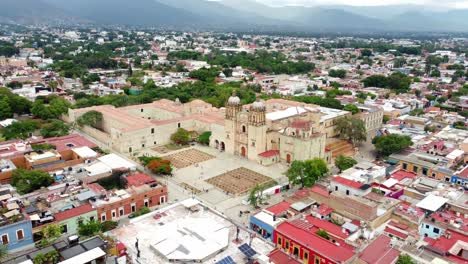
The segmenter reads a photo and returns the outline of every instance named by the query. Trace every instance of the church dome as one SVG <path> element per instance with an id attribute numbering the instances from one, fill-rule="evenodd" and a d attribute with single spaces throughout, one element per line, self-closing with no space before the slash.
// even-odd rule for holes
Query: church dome
<path id="1" fill-rule="evenodd" d="M 252 104 L 252 108 L 256 110 L 263 110 L 265 109 L 265 105 L 264 102 L 260 101 L 257 101 Z"/>
<path id="2" fill-rule="evenodd" d="M 228 103 L 230 105 L 239 105 L 241 102 L 240 98 L 237 96 L 236 95 L 234 92 L 233 94 L 230 98 L 229 96 Z"/>

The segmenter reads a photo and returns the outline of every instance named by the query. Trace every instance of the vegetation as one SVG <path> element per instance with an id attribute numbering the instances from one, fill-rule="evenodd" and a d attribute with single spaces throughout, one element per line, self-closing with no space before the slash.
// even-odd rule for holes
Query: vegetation
<path id="1" fill-rule="evenodd" d="M 175 144 L 182 145 L 186 145 L 190 142 L 191 138 L 191 133 L 188 131 L 182 128 L 179 128 L 176 132 L 172 134 L 170 138 L 173 143 Z"/>
<path id="2" fill-rule="evenodd" d="M 411 110 L 409 114 L 412 116 L 421 116 L 425 114 L 425 111 L 423 109 L 419 108 L 416 108 L 412 110 L 412 112 Z"/>
<path id="3" fill-rule="evenodd" d="M 151 212 L 151 210 L 147 207 L 143 207 L 141 208 L 136 212 L 133 214 L 133 217 L 137 217 L 143 215 L 144 215 Z"/>
<path id="4" fill-rule="evenodd" d="M 8 251 L 7 246 L 2 244 L 1 246 L 0 244 L 0 260 L 1 260 L 7 256 L 8 256 Z"/>
<path id="5" fill-rule="evenodd" d="M 33 261 L 34 264 L 55 264 L 59 262 L 60 258 L 60 254 L 56 250 L 52 250 L 44 254 L 42 253 L 37 254 L 34 258 Z"/>
<path id="6" fill-rule="evenodd" d="M 340 78 L 345 78 L 346 76 L 346 70 L 330 70 L 329 72 L 329 76 L 331 77 Z"/>
<path id="7" fill-rule="evenodd" d="M 266 188 L 266 186 L 265 185 L 257 184 L 255 187 L 250 190 L 247 200 L 252 207 L 257 208 L 259 204 L 263 203 L 264 199 L 263 192 Z"/>
<path id="8" fill-rule="evenodd" d="M 405 135 L 391 134 L 390 135 L 382 136 L 378 136 L 374 138 L 372 142 L 379 153 L 384 156 L 388 156 L 394 153 L 396 153 L 414 144 L 413 143 L 410 137 Z"/>
<path id="9" fill-rule="evenodd" d="M 351 168 L 358 163 L 356 160 L 351 157 L 340 155 L 335 158 L 335 165 L 340 171 L 341 172 L 350 168 Z"/>
<path id="10" fill-rule="evenodd" d="M 290 74 L 296 74 L 307 73 L 315 69 L 315 65 L 312 63 L 302 61 L 294 62 L 288 61 L 286 56 L 284 54 L 277 52 L 270 52 L 261 50 L 256 52 L 253 54 L 243 52 L 235 54 L 225 54 L 220 51 L 216 51 L 205 58 L 208 63 L 212 65 L 220 65 L 224 67 L 235 67 L 240 66 L 244 68 L 257 71 L 261 73 Z"/>
<path id="11" fill-rule="evenodd" d="M 114 171 L 110 176 L 103 178 L 101 178 L 96 182 L 100 185 L 107 190 L 119 189 L 123 189 L 127 187 L 127 182 L 124 176 L 124 174 L 127 172 L 123 171 Z"/>
<path id="12" fill-rule="evenodd" d="M 453 123 L 453 127 L 457 129 L 467 130 L 466 129 L 465 122 L 463 121 L 457 121 Z"/>
<path id="13" fill-rule="evenodd" d="M 210 131 L 206 131 L 199 135 L 197 142 L 198 141 L 200 144 L 205 145 L 209 145 L 210 141 L 210 139 L 212 132 Z"/>
<path id="14" fill-rule="evenodd" d="M 321 230 L 316 231 L 316 234 L 319 236 L 328 240 L 330 238 L 327 231 L 325 230 L 319 229 Z"/>
<path id="15" fill-rule="evenodd" d="M 149 162 L 147 166 L 152 172 L 156 174 L 169 175 L 172 173 L 172 168 L 171 163 L 169 160 L 157 159 L 159 160 L 155 159 Z"/>
<path id="16" fill-rule="evenodd" d="M 11 184 L 15 187 L 20 194 L 24 194 L 32 192 L 41 188 L 41 187 L 45 187 L 49 186 L 54 182 L 54 178 L 46 172 L 38 170 L 33 170 L 15 169 L 12 174 Z"/>
<path id="17" fill-rule="evenodd" d="M 32 104 L 31 113 L 36 117 L 40 118 L 44 120 L 51 119 L 57 119 L 63 114 L 67 113 L 69 108 L 73 107 L 69 102 L 62 98 L 58 97 L 50 97 L 46 98 L 38 99 Z"/>
<path id="18" fill-rule="evenodd" d="M 353 93 L 350 91 L 340 90 L 336 88 L 335 89 L 327 90 L 326 93 L 326 97 L 329 98 L 335 98 L 336 96 L 343 95 L 350 95 Z"/>
<path id="19" fill-rule="evenodd" d="M 344 106 L 343 110 L 351 112 L 353 115 L 359 113 L 359 109 L 356 105 L 352 104 L 348 104 Z"/>
<path id="20" fill-rule="evenodd" d="M 80 116 L 77 120 L 77 124 L 82 127 L 85 126 L 90 126 L 95 128 L 99 127 L 99 126 L 103 119 L 102 113 L 94 110 L 91 110 Z"/>
<path id="21" fill-rule="evenodd" d="M 332 108 L 341 110 L 344 108 L 340 101 L 336 99 L 330 98 L 322 98 L 318 96 L 296 96 L 291 98 L 291 100 L 292 100 L 309 104 L 315 104 L 324 107 Z"/>
<path id="22" fill-rule="evenodd" d="M 70 130 L 70 126 L 59 120 L 53 120 L 52 122 L 44 126 L 40 131 L 41 135 L 45 138 L 55 137 L 59 137 L 63 136 L 68 135 Z"/>
<path id="23" fill-rule="evenodd" d="M 85 223 L 83 222 L 79 222 L 78 227 L 78 233 L 80 236 L 89 237 L 93 236 L 98 233 L 102 232 L 106 232 L 116 228 L 118 226 L 118 222 L 112 221 L 106 221 L 101 223 L 95 220 L 89 220 L 89 221 Z"/>
<path id="24" fill-rule="evenodd" d="M 300 184 L 301 188 L 313 186 L 317 180 L 321 179 L 328 172 L 328 168 L 326 163 L 323 159 L 316 158 L 315 159 L 303 161 L 293 161 L 290 167 L 286 173 L 286 175 L 291 183 L 296 184 Z"/>
<path id="25" fill-rule="evenodd" d="M 43 151 L 47 150 L 56 149 L 56 146 L 51 144 L 45 143 L 41 144 L 37 143 L 38 144 L 31 144 L 31 148 L 35 151 Z"/>
<path id="26" fill-rule="evenodd" d="M 398 93 L 403 92 L 408 92 L 411 82 L 411 78 L 402 73 L 398 72 L 393 72 L 391 75 L 387 77 L 383 75 L 373 75 L 366 78 L 362 80 L 366 88 L 367 87 L 373 87 L 386 88 L 394 90 Z"/>
<path id="27" fill-rule="evenodd" d="M 220 69 L 216 67 L 212 67 L 208 69 L 207 68 L 203 68 L 196 70 L 192 71 L 189 73 L 189 77 L 197 79 L 204 82 L 209 81 L 214 81 L 215 78 L 219 76 L 220 72 Z"/>
<path id="28" fill-rule="evenodd" d="M 397 262 L 395 263 L 398 264 L 417 264 L 417 262 L 410 257 L 411 256 L 405 254 L 401 254 L 398 258 Z"/>
<path id="29" fill-rule="evenodd" d="M 339 133 L 340 137 L 344 139 L 349 140 L 354 144 L 365 141 L 367 138 L 367 133 L 364 122 L 361 119 L 353 117 L 341 117 L 336 122 L 336 129 Z"/>
<path id="30" fill-rule="evenodd" d="M 35 131 L 40 127 L 40 123 L 38 121 L 32 120 L 21 120 L 23 121 L 18 121 L 13 123 L 2 130 L 2 133 L 6 140 L 14 139 L 26 139 L 30 137 L 34 131 Z"/>
<path id="31" fill-rule="evenodd" d="M 57 239 L 61 237 L 62 233 L 61 232 L 61 227 L 57 224 L 49 224 L 44 227 L 43 227 L 41 231 L 42 235 L 42 238 L 40 243 L 42 248 L 50 245 L 54 243 Z"/>

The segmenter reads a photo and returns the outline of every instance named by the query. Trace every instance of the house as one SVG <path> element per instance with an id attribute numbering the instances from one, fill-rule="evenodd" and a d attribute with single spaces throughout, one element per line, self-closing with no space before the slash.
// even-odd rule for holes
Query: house
<path id="1" fill-rule="evenodd" d="M 98 220 L 101 222 L 112 220 L 116 220 L 123 217 L 136 212 L 144 207 L 150 208 L 154 208 L 159 205 L 167 202 L 168 198 L 168 193 L 167 186 L 161 184 L 152 178 L 152 177 L 142 173 L 136 173 L 126 177 L 127 183 L 127 188 L 118 190 L 106 190 L 96 183 L 92 184 L 93 188 L 91 189 L 104 198 L 89 202 L 97 209 Z"/>
<path id="2" fill-rule="evenodd" d="M 423 240 L 428 244 L 424 246 L 425 249 L 445 257 L 448 261 L 455 263 L 468 263 L 467 245 L 468 241 L 468 236 L 452 229 L 450 229 L 445 231 L 443 235 L 438 238 L 433 238 L 427 237 Z"/>
<path id="3" fill-rule="evenodd" d="M 264 238 L 273 241 L 273 236 L 274 230 L 277 226 L 279 224 L 286 220 L 285 217 L 289 208 L 291 204 L 288 202 L 284 201 L 277 204 L 267 208 L 250 217 L 250 229 L 256 232 Z"/>
<path id="4" fill-rule="evenodd" d="M 341 244 L 339 245 L 316 234 L 317 229 L 312 229 L 313 225 L 304 220 L 297 220 L 292 222 L 285 222 L 280 224 L 274 233 L 274 242 L 278 248 L 284 251 L 293 258 L 297 259 L 307 264 L 322 263 L 346 263 L 351 261 L 354 256 L 353 247 L 345 244 Z"/>
<path id="5" fill-rule="evenodd" d="M 32 225 L 30 220 L 23 217 L 19 217 L 19 221 L 14 220 L 15 216 L 20 214 L 17 209 L 14 214 L 12 213 L 8 214 L 12 216 L 10 216 L 9 220 L 0 225 L 0 245 L 6 246 L 9 252 L 16 252 L 21 251 L 27 249 L 34 248 L 34 245 L 32 229 Z M 9 213 L 5 213 L 2 217 L 3 217 Z"/>
<path id="6" fill-rule="evenodd" d="M 392 247 L 391 243 L 391 239 L 387 236 L 383 235 L 380 235 L 368 245 L 362 251 L 359 255 L 359 258 L 356 263 L 365 264 L 394 264 L 397 260 L 400 254 L 400 251 Z"/>
<path id="7" fill-rule="evenodd" d="M 335 177 L 331 180 L 331 187 L 333 191 L 345 193 L 347 195 L 351 195 L 358 196 L 362 197 L 371 192 L 371 187 L 369 184 L 365 184 L 355 181 L 339 176 Z"/>
<path id="8" fill-rule="evenodd" d="M 97 210 L 89 204 L 85 204 L 83 205 L 54 214 L 55 222 L 62 228 L 62 233 L 70 235 L 72 234 L 76 234 L 78 230 L 79 222 L 86 223 L 89 221 L 97 221 Z"/>

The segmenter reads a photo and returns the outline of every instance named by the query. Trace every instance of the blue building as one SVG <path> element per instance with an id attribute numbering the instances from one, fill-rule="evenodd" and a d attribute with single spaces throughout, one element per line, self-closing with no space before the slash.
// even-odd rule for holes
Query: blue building
<path id="1" fill-rule="evenodd" d="M 420 234 L 424 237 L 429 237 L 435 239 L 441 236 L 445 231 L 445 230 L 435 223 L 427 221 L 423 221 L 420 226 L 419 229 Z"/>
<path id="2" fill-rule="evenodd" d="M 7 249 L 14 252 L 34 247 L 33 234 L 32 229 L 32 225 L 30 220 L 20 220 L 20 221 L 13 223 L 0 226 L 0 244 L 7 246 Z"/>
<path id="3" fill-rule="evenodd" d="M 454 175 L 450 177 L 450 182 L 454 184 L 459 185 L 466 188 L 468 187 L 468 178 L 463 177 L 463 176 L 458 175 Z"/>

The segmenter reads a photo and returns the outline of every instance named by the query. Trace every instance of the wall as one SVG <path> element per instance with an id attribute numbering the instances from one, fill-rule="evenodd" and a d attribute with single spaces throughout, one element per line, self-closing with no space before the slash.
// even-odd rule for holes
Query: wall
<path id="1" fill-rule="evenodd" d="M 102 222 L 102 215 L 105 215 L 105 221 L 116 220 L 121 217 L 133 213 L 131 209 L 132 204 L 135 204 L 136 208 L 135 212 L 144 207 L 145 199 L 148 199 L 149 207 L 154 207 L 160 205 L 160 197 L 164 196 L 165 203 L 168 201 L 168 197 L 167 186 L 156 188 L 147 192 L 142 193 L 134 195 L 129 198 L 121 200 L 111 204 L 102 205 L 97 208 L 97 212 L 99 221 Z M 113 220 L 112 213 L 114 209 L 116 216 Z M 120 209 L 123 209 L 124 214 L 120 216 Z"/>
<path id="2" fill-rule="evenodd" d="M 426 236 L 432 238 L 437 238 L 444 233 L 444 229 L 431 223 L 427 221 L 424 222 L 423 221 L 419 227 L 419 231 L 422 237 Z"/>
<path id="3" fill-rule="evenodd" d="M 0 227 L 0 237 L 7 233 L 9 239 L 8 250 L 13 252 L 18 251 L 25 249 L 34 247 L 31 221 L 27 220 L 23 220 L 12 224 Z M 18 241 L 16 231 L 22 229 L 24 238 Z M 1 239 L 0 242 L 1 244 Z"/>
<path id="4" fill-rule="evenodd" d="M 92 218 L 97 221 L 98 219 L 97 211 L 95 210 L 90 212 L 59 222 L 58 223 L 59 226 L 67 225 L 67 230 L 66 234 L 69 235 L 76 234 L 78 231 L 78 221 L 81 220 L 85 223 L 86 223 Z"/>

